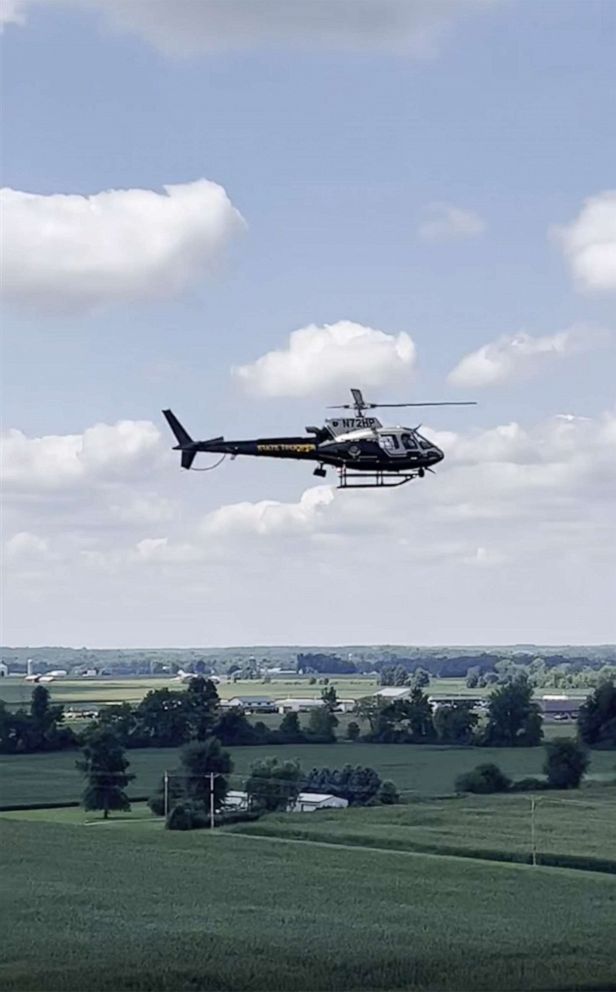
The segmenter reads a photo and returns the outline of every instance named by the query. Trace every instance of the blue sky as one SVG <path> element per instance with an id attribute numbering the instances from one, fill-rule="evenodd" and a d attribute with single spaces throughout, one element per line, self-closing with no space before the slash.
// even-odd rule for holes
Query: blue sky
<path id="1" fill-rule="evenodd" d="M 160 298 L 142 293 L 76 307 L 63 301 L 61 288 L 41 306 L 35 274 L 11 294 L 4 312 L 3 427 L 25 434 L 7 495 L 6 536 L 12 579 L 5 609 L 5 642 L 102 644 L 403 641 L 408 643 L 608 640 L 615 635 L 607 612 L 616 577 L 613 553 L 613 427 L 615 353 L 613 268 L 599 289 L 581 278 L 554 229 L 583 221 L 585 202 L 614 190 L 615 6 L 599 0 L 533 4 L 510 0 L 442 6 L 445 32 L 417 56 L 412 27 L 400 42 L 347 44 L 344 26 L 325 42 L 301 30 L 306 0 L 295 0 L 297 27 L 276 34 L 276 2 L 265 2 L 263 22 L 251 35 L 211 28 L 212 1 L 204 2 L 191 32 L 209 31 L 207 43 L 188 53 L 179 28 L 172 53 L 153 38 L 152 16 L 133 0 L 113 0 L 114 21 L 96 0 L 16 4 L 24 23 L 7 23 L 3 37 L 5 94 L 3 185 L 25 193 L 94 196 L 105 190 L 154 190 L 206 178 L 221 185 L 245 222 L 209 273 L 195 268 L 183 287 Z M 197 436 L 293 432 L 319 419 L 325 402 L 346 399 L 341 379 L 307 388 L 304 396 L 247 397 L 229 370 L 287 346 L 291 331 L 345 321 L 412 338 L 418 354 L 414 369 L 396 370 L 371 392 L 390 399 L 478 399 L 477 409 L 426 413 L 433 431 L 455 431 L 450 470 L 420 491 L 346 499 L 344 493 L 308 512 L 300 500 L 313 481 L 303 466 L 236 463 L 217 474 L 184 478 L 168 458 L 159 409 L 170 404 Z M 121 480 L 116 467 L 53 486 L 54 455 L 34 466 L 43 446 L 32 439 L 81 435 L 94 425 L 150 421 L 162 435 Z M 576 327 L 563 357 L 528 363 L 493 386 L 457 385 L 446 377 L 464 356 L 505 336 L 549 337 Z M 524 435 L 527 454 L 500 452 L 489 468 L 462 451 L 465 443 L 513 422 Z M 353 568 L 364 557 L 375 570 L 366 604 L 382 589 L 386 603 L 354 636 Z M 456 208 L 483 225 L 475 235 L 452 229 L 436 240 L 420 236 L 437 203 Z M 552 484 L 485 490 L 513 464 L 535 470 L 539 460 Z M 331 586 L 340 598 L 341 617 L 306 621 Z M 580 417 L 574 447 L 553 440 L 560 413 Z M 81 619 L 61 614 L 64 596 L 83 598 Z M 144 540 L 167 541 L 165 554 L 144 555 L 136 550 Z M 439 502 L 473 506 L 463 520 L 449 518 Z M 264 499 L 283 505 L 268 512 L 294 521 L 262 524 Z M 201 589 L 211 598 L 207 622 L 194 620 Z M 290 556 L 303 563 L 290 591 L 284 576 Z M 118 505 L 151 505 L 118 524 Z M 426 620 L 409 619 L 408 594 L 421 604 Z M 252 523 L 237 525 L 237 503 L 249 503 Z M 174 40 L 174 6 L 162 0 L 170 40 Z M 587 487 L 562 488 L 579 471 L 588 475 Z M 424 4 L 420 22 L 431 30 L 434 6 Z M 422 8 L 415 0 L 392 0 L 391 8 Z M 563 576 L 563 556 L 583 585 Z M 101 598 L 114 615 L 113 624 L 101 617 Z M 512 527 L 521 529 L 529 544 L 512 541 Z M 283 619 L 267 607 L 282 596 Z M 202 534 L 213 534 L 217 522 L 215 555 Z"/>

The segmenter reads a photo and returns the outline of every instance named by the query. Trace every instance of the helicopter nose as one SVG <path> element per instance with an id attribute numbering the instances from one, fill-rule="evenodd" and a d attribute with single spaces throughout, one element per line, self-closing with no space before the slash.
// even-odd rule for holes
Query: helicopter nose
<path id="1" fill-rule="evenodd" d="M 441 450 L 434 446 L 429 453 L 429 458 L 432 464 L 436 464 L 440 462 L 444 459 L 444 454 Z"/>

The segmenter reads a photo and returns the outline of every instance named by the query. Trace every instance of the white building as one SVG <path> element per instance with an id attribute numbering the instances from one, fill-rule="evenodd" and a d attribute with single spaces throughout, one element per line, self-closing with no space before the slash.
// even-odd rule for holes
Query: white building
<path id="1" fill-rule="evenodd" d="M 279 713 L 294 712 L 308 712 L 312 710 L 322 708 L 325 704 L 322 699 L 313 697 L 305 698 L 289 698 L 277 700 L 275 705 Z"/>
<path id="2" fill-rule="evenodd" d="M 9 671 L 8 667 L 4 662 L 0 661 L 0 678 L 8 677 L 9 673 Z"/>
<path id="3" fill-rule="evenodd" d="M 330 794 L 308 793 L 300 793 L 292 810 L 294 812 L 309 812 L 324 809 L 339 809 L 348 807 L 348 800 Z"/>
<path id="4" fill-rule="evenodd" d="M 410 696 L 411 691 L 410 687 L 386 687 L 377 691 L 375 695 L 379 698 L 385 701 L 390 701 L 407 698 Z"/>
<path id="5" fill-rule="evenodd" d="M 355 711 L 357 699 L 339 699 L 336 708 L 336 712 L 346 713 Z"/>
<path id="6" fill-rule="evenodd" d="M 306 793 L 298 794 L 297 800 L 289 812 L 309 812 L 324 809 L 339 809 L 348 807 L 348 800 L 328 794 Z M 245 810 L 249 808 L 248 796 L 247 792 L 238 790 L 228 790 L 225 799 L 225 808 L 233 810 Z"/>

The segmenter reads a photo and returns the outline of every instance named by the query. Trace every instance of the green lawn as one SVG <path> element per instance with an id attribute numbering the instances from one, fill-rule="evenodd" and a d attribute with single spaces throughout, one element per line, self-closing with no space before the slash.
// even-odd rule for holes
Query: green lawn
<path id="1" fill-rule="evenodd" d="M 7 992 L 88 992 L 224 990 L 281 992 L 285 990 L 457 990 L 614 989 L 616 982 L 613 936 L 616 884 L 611 876 L 558 869 L 536 868 L 416 854 L 295 844 L 219 831 L 182 834 L 121 824 L 85 827 L 0 817 L 0 907 L 7 924 L 3 929 L 0 987 Z"/>
<path id="2" fill-rule="evenodd" d="M 320 766 L 339 767 L 347 763 L 373 766 L 384 779 L 392 779 L 406 797 L 442 795 L 452 792 L 455 777 L 481 762 L 496 761 L 511 777 L 521 777 L 540 773 L 544 757 L 543 748 L 518 749 L 450 748 L 431 746 L 354 744 L 339 743 L 334 745 L 297 745 L 230 748 L 235 768 L 230 781 L 232 788 L 242 788 L 251 763 L 268 755 L 277 755 L 280 759 L 297 758 L 304 769 Z M 0 805 L 79 800 L 83 782 L 75 767 L 76 751 L 0 757 Z M 163 771 L 177 766 L 177 753 L 172 749 L 140 749 L 127 752 L 136 778 L 130 789 L 131 795 L 144 795 L 152 791 Z M 592 752 L 590 777 L 605 780 L 616 777 L 616 752 Z"/>

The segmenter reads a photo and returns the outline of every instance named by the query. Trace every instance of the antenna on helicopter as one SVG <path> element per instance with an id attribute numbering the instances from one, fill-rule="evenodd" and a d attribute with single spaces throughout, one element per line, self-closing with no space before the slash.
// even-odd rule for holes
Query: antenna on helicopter
<path id="1" fill-rule="evenodd" d="M 330 406 L 329 409 L 339 409 L 354 410 L 357 416 L 361 417 L 365 410 L 382 408 L 416 407 L 439 406 L 468 405 L 477 405 L 476 401 L 447 401 L 425 402 L 389 403 L 374 403 L 365 401 L 361 389 L 351 388 L 351 392 L 353 399 L 353 403 Z"/>

